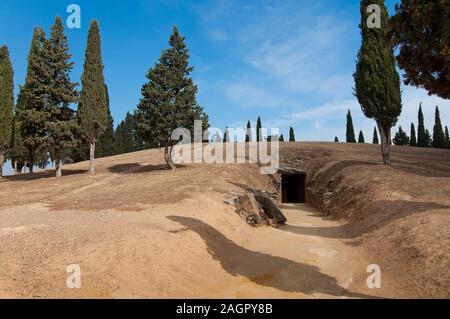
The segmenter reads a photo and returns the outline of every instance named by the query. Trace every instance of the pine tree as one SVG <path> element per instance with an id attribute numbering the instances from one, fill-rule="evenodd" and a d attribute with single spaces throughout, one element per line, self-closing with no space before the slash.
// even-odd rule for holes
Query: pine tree
<path id="1" fill-rule="evenodd" d="M 223 138 L 223 143 L 229 143 L 230 141 L 229 131 L 228 127 L 226 127 Z"/>
<path id="2" fill-rule="evenodd" d="M 350 110 L 348 110 L 347 118 L 346 133 L 346 142 L 349 143 L 356 143 L 355 135 L 354 130 L 353 124 L 352 117 Z"/>
<path id="3" fill-rule="evenodd" d="M 245 141 L 247 143 L 252 142 L 252 139 L 251 124 L 249 120 L 247 124 L 247 129 Z"/>
<path id="4" fill-rule="evenodd" d="M 11 145 L 12 137 L 13 120 L 14 100 L 13 68 L 10 60 L 8 48 L 5 46 L 0 47 L 0 180 L 3 174 L 2 167 L 5 157 L 6 152 L 10 149 Z"/>
<path id="5" fill-rule="evenodd" d="M 261 142 L 262 140 L 262 126 L 261 119 L 262 118 L 258 117 L 256 127 L 257 142 Z"/>
<path id="6" fill-rule="evenodd" d="M 96 149 L 95 156 L 97 158 L 106 157 L 111 156 L 115 154 L 114 145 L 114 120 L 111 113 L 110 106 L 108 87 L 105 84 L 105 86 L 107 113 L 108 122 L 105 130 L 99 139 L 95 148 Z"/>
<path id="7" fill-rule="evenodd" d="M 433 139 L 432 146 L 435 148 L 445 148 L 448 146 L 447 145 L 444 132 L 442 127 L 439 110 L 437 106 L 436 105 L 435 114 L 435 123 L 433 131 Z"/>
<path id="8" fill-rule="evenodd" d="M 413 147 L 417 146 L 417 141 L 416 136 L 415 127 L 413 123 L 411 123 L 410 136 L 410 141 L 409 145 Z"/>
<path id="9" fill-rule="evenodd" d="M 23 141 L 20 135 L 18 119 L 17 110 L 17 105 L 16 107 L 13 119 L 12 134 L 11 148 L 9 152 L 9 159 L 11 160 L 11 164 L 15 174 L 22 171 L 22 169 L 26 163 L 27 159 L 27 151 L 23 144 Z"/>
<path id="10" fill-rule="evenodd" d="M 35 156 L 39 149 L 48 143 L 48 124 L 50 119 L 50 115 L 48 107 L 48 91 L 50 80 L 50 72 L 43 52 L 46 41 L 45 34 L 41 28 L 35 28 L 28 57 L 28 66 L 24 85 L 20 89 L 16 108 L 17 112 L 16 127 L 21 138 L 23 146 L 27 151 L 27 162 L 30 174 L 33 174 L 33 166 L 35 163 Z"/>
<path id="11" fill-rule="evenodd" d="M 296 141 L 295 134 L 293 127 L 290 127 L 289 136 L 289 142 L 294 142 Z"/>
<path id="12" fill-rule="evenodd" d="M 48 126 L 48 142 L 53 151 L 55 161 L 56 177 L 62 177 L 61 167 L 62 155 L 67 149 L 78 145 L 79 129 L 76 117 L 76 112 L 70 108 L 70 104 L 78 101 L 78 93 L 76 89 L 77 83 L 70 82 L 70 73 L 74 65 L 70 61 L 70 57 L 67 38 L 64 34 L 64 28 L 61 18 L 57 17 L 53 26 L 49 40 L 45 42 L 43 53 L 46 57 L 50 76 L 50 80 L 47 91 L 48 97 L 48 108 L 50 115 Z"/>
<path id="13" fill-rule="evenodd" d="M 400 79 L 395 67 L 395 63 L 393 50 L 389 43 L 388 36 L 388 14 L 383 0 L 361 0 L 360 10 L 361 14 L 361 21 L 360 25 L 362 38 L 362 45 L 358 55 L 356 70 L 354 74 L 355 84 L 355 93 L 361 106 L 362 110 L 366 117 L 375 119 L 380 133 L 381 149 L 384 165 L 390 165 L 390 151 L 391 129 L 396 123 L 401 112 L 402 108 L 400 85 Z M 372 28 L 368 26 L 367 21 L 370 15 L 367 11 L 368 6 L 375 4 L 381 8 L 381 28 Z"/>
<path id="14" fill-rule="evenodd" d="M 138 106 L 137 112 L 139 123 L 139 129 L 141 136 L 146 143 L 155 144 L 164 148 L 165 160 L 167 166 L 173 170 L 176 169 L 172 157 L 172 150 L 174 146 L 178 141 L 171 141 L 171 133 L 177 128 L 183 127 L 190 130 L 193 136 L 194 120 L 201 120 L 203 123 L 203 129 L 209 129 L 208 117 L 204 112 L 202 107 L 196 102 L 196 96 L 198 89 L 190 76 L 194 68 L 189 65 L 189 53 L 185 42 L 185 38 L 180 35 L 177 28 L 173 26 L 173 32 L 170 38 L 169 43 L 170 47 L 163 52 L 158 62 L 155 66 L 148 71 L 147 77 L 149 81 L 142 87 L 142 98 Z"/>
<path id="15" fill-rule="evenodd" d="M 373 144 L 374 144 L 378 145 L 379 143 L 378 133 L 376 127 L 374 127 L 373 138 Z"/>
<path id="16" fill-rule="evenodd" d="M 404 146 L 408 145 L 410 140 L 406 133 L 406 131 L 405 133 L 400 125 L 399 129 L 400 130 L 396 133 L 394 138 L 393 141 L 394 144 L 400 146 Z"/>
<path id="17" fill-rule="evenodd" d="M 425 131 L 424 144 L 425 146 L 423 147 L 432 147 L 432 143 L 433 143 L 431 134 L 430 133 L 427 128 Z"/>
<path id="18" fill-rule="evenodd" d="M 362 131 L 359 132 L 358 143 L 365 143 L 364 136 Z"/>
<path id="19" fill-rule="evenodd" d="M 418 125 L 417 142 L 417 146 L 420 147 L 428 147 L 428 144 L 425 127 L 424 124 L 424 118 L 422 110 L 422 104 L 421 102 L 419 106 L 418 117 Z"/>
<path id="20" fill-rule="evenodd" d="M 133 152 L 137 150 L 135 145 L 134 136 L 134 120 L 133 116 L 128 111 L 125 118 L 118 126 L 115 133 L 114 144 L 115 142 L 115 150 L 116 154 L 120 154 L 129 153 Z"/>
<path id="21" fill-rule="evenodd" d="M 336 136 L 334 140 L 335 143 L 339 143 L 339 140 L 337 136 Z"/>
<path id="22" fill-rule="evenodd" d="M 447 126 L 445 126 L 445 137 L 447 145 L 447 148 L 450 148 L 450 138 L 449 131 Z"/>
<path id="23" fill-rule="evenodd" d="M 94 20 L 91 24 L 89 30 L 85 55 L 85 60 L 82 78 L 82 89 L 80 97 L 80 101 L 78 107 L 78 116 L 81 129 L 81 133 L 83 137 L 89 144 L 89 161 L 90 159 L 89 170 L 90 174 L 94 174 L 95 170 L 95 150 L 96 144 L 108 125 L 107 96 L 105 82 L 103 72 L 104 67 L 102 62 L 99 24 Z"/>

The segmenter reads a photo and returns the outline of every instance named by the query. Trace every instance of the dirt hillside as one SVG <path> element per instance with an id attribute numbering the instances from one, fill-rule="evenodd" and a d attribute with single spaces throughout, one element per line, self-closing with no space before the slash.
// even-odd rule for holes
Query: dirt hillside
<path id="1" fill-rule="evenodd" d="M 260 174 L 256 165 L 186 165 L 173 172 L 164 169 L 161 150 L 151 150 L 97 160 L 97 172 L 93 177 L 87 174 L 87 162 L 64 166 L 62 179 L 52 178 L 52 172 L 37 174 L 31 178 L 27 175 L 9 177 L 0 181 L 0 297 L 23 297 L 165 298 L 221 297 L 266 298 L 341 298 L 449 296 L 449 246 L 450 168 L 449 151 L 394 149 L 394 167 L 386 168 L 378 165 L 378 149 L 368 145 L 360 145 L 296 143 L 282 145 L 282 159 L 304 157 L 304 167 L 308 172 L 308 198 L 313 205 L 329 213 L 328 218 L 309 206 L 283 206 L 282 210 L 288 218 L 288 224 L 277 229 L 268 227 L 253 228 L 245 224 L 227 202 L 243 191 L 242 185 L 263 189 L 274 189 L 270 179 Z M 380 263 L 383 273 L 382 289 L 366 288 L 366 265 Z M 68 289 L 66 267 L 71 264 L 81 265 L 82 289 Z"/>

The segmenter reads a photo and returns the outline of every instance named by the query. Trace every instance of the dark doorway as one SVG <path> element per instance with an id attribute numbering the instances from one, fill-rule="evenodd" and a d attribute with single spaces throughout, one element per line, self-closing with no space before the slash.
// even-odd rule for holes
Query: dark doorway
<path id="1" fill-rule="evenodd" d="M 305 198 L 306 176 L 305 172 L 300 174 L 282 174 L 282 203 L 305 203 Z"/>

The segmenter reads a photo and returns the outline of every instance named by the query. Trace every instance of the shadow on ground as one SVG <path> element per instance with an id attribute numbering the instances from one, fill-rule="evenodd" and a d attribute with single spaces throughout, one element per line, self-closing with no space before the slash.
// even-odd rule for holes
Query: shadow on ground
<path id="1" fill-rule="evenodd" d="M 171 170 L 165 164 L 151 165 L 152 164 L 144 165 L 137 163 L 128 163 L 126 164 L 119 164 L 109 167 L 108 170 L 113 173 L 124 174 L 128 174 L 145 173 L 157 171 L 162 171 Z M 179 168 L 182 168 L 186 166 L 180 165 L 175 166 Z"/>
<path id="2" fill-rule="evenodd" d="M 31 174 L 27 173 L 23 173 L 15 175 L 9 176 L 5 176 L 4 179 L 10 181 L 25 181 L 41 179 L 46 178 L 51 178 L 55 177 L 55 170 L 49 170 L 42 172 L 38 172 Z M 62 177 L 67 176 L 84 174 L 88 172 L 88 170 L 72 170 L 62 169 Z"/>
<path id="3" fill-rule="evenodd" d="M 172 233 L 178 233 L 184 231 L 194 231 L 203 239 L 207 246 L 208 251 L 214 259 L 219 262 L 225 271 L 234 276 L 242 276 L 247 278 L 257 284 L 278 289 L 287 292 L 297 292 L 309 295 L 316 293 L 320 293 L 327 294 L 339 297 L 362 298 L 375 298 L 375 297 L 363 294 L 351 292 L 338 285 L 336 279 L 321 272 L 318 267 L 302 263 L 293 262 L 291 260 L 259 252 L 249 250 L 236 244 L 211 226 L 199 220 L 191 218 L 178 216 L 170 216 L 167 218 L 180 224 L 185 228 L 180 230 L 172 231 Z"/>
<path id="4" fill-rule="evenodd" d="M 373 214 L 371 211 L 363 221 L 358 220 L 335 227 L 310 227 L 290 225 L 285 225 L 279 228 L 281 230 L 303 235 L 319 236 L 328 238 L 351 239 L 360 236 L 364 233 L 370 232 L 380 228 L 398 219 L 406 217 L 415 214 L 433 210 L 446 209 L 450 209 L 450 206 L 438 204 L 431 202 L 415 202 L 403 200 L 388 200 L 384 201 L 375 201 L 372 205 Z M 319 213 L 311 213 L 319 218 L 331 219 Z"/>

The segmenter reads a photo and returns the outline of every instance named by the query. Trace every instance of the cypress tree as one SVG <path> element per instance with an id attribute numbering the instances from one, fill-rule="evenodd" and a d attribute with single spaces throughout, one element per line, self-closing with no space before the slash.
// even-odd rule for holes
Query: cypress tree
<path id="1" fill-rule="evenodd" d="M 226 129 L 224 133 L 223 142 L 224 143 L 229 143 L 230 141 L 230 139 L 228 127 L 226 127 Z"/>
<path id="2" fill-rule="evenodd" d="M 428 143 L 427 139 L 426 132 L 424 124 L 424 118 L 422 110 L 422 104 L 421 102 L 419 106 L 418 117 L 418 123 L 417 142 L 417 146 L 420 147 L 428 147 L 427 143 Z"/>
<path id="3" fill-rule="evenodd" d="M 5 45 L 0 48 L 0 180 L 3 174 L 2 167 L 5 157 L 5 155 L 11 146 L 12 136 L 13 120 L 14 98 L 13 70 L 9 55 L 8 49 Z"/>
<path id="4" fill-rule="evenodd" d="M 106 157 L 111 156 L 115 154 L 114 145 L 114 120 L 111 113 L 110 106 L 108 88 L 105 84 L 106 101 L 107 111 L 107 116 L 108 120 L 106 128 L 104 132 L 99 139 L 97 143 L 96 147 L 95 158 Z"/>
<path id="5" fill-rule="evenodd" d="M 279 142 L 284 142 L 285 140 L 284 141 L 284 136 L 282 133 L 279 138 Z"/>
<path id="6" fill-rule="evenodd" d="M 444 133 L 441 122 L 439 110 L 437 106 L 436 105 L 435 114 L 435 124 L 433 130 L 433 139 L 432 146 L 435 148 L 446 148 L 447 145 Z"/>
<path id="7" fill-rule="evenodd" d="M 76 89 L 77 83 L 70 82 L 70 73 L 74 65 L 70 61 L 70 57 L 67 38 L 64 34 L 64 28 L 61 18 L 57 17 L 53 26 L 49 40 L 45 44 L 43 52 L 47 58 L 48 68 L 50 76 L 50 81 L 47 92 L 48 96 L 48 105 L 50 116 L 48 126 L 48 141 L 53 151 L 55 161 L 56 177 L 61 177 L 61 162 L 63 152 L 72 147 L 76 146 L 78 142 L 79 132 L 75 111 L 70 108 L 70 104 L 78 101 L 78 93 Z"/>
<path id="8" fill-rule="evenodd" d="M 246 143 L 251 142 L 252 142 L 252 139 L 251 124 L 249 120 L 247 124 L 247 129 L 245 141 Z"/>
<path id="9" fill-rule="evenodd" d="M 365 143 L 364 136 L 362 131 L 359 132 L 358 143 Z"/>
<path id="10" fill-rule="evenodd" d="M 96 20 L 91 22 L 89 30 L 85 55 L 85 60 L 82 78 L 82 89 L 80 97 L 80 101 L 78 107 L 78 116 L 82 135 L 84 139 L 89 145 L 89 161 L 90 159 L 89 170 L 90 174 L 94 174 L 95 170 L 95 150 L 96 144 L 108 125 L 107 98 L 106 90 L 103 72 L 104 68 L 101 55 L 101 45 L 99 25 Z"/>
<path id="11" fill-rule="evenodd" d="M 362 38 L 362 45 L 358 55 L 358 59 L 354 75 L 355 83 L 355 94 L 366 117 L 375 119 L 380 133 L 381 149 L 384 165 L 390 165 L 390 151 L 391 129 L 396 123 L 401 112 L 402 108 L 400 85 L 400 79 L 395 67 L 395 63 L 393 51 L 388 38 L 388 14 L 383 0 L 361 0 L 360 7 L 361 17 L 361 21 L 360 25 Z M 381 28 L 372 28 L 368 26 L 367 21 L 370 15 L 367 11 L 368 6 L 375 4 L 381 8 Z"/>
<path id="12" fill-rule="evenodd" d="M 135 145 L 134 136 L 134 120 L 133 116 L 128 111 L 125 118 L 119 125 L 116 130 L 115 135 L 115 150 L 116 154 L 120 154 L 129 153 L 133 152 L 137 150 Z"/>
<path id="13" fill-rule="evenodd" d="M 432 137 L 429 131 L 428 130 L 427 128 L 425 131 L 424 144 L 426 145 L 423 147 L 432 147 Z"/>
<path id="14" fill-rule="evenodd" d="M 41 28 L 35 28 L 28 57 L 28 66 L 24 85 L 20 89 L 16 108 L 17 112 L 16 125 L 24 147 L 27 151 L 27 162 L 30 174 L 33 174 L 33 166 L 35 163 L 35 156 L 41 147 L 44 147 L 48 141 L 47 133 L 50 116 L 48 106 L 48 93 L 50 80 L 50 73 L 44 56 L 45 34 Z"/>
<path id="15" fill-rule="evenodd" d="M 447 145 L 447 148 L 450 148 L 450 138 L 449 131 L 447 126 L 445 126 L 445 137 Z"/>
<path id="16" fill-rule="evenodd" d="M 154 144 L 164 148 L 165 160 L 167 166 L 173 170 L 176 169 L 172 157 L 172 151 L 174 146 L 178 141 L 171 141 L 171 134 L 176 128 L 183 127 L 190 130 L 193 135 L 194 120 L 202 120 L 204 130 L 209 128 L 208 117 L 204 112 L 202 107 L 197 103 L 196 96 L 198 89 L 190 76 L 194 68 L 189 65 L 189 54 L 187 46 L 184 42 L 185 38 L 180 35 L 177 28 L 174 26 L 169 42 L 170 47 L 163 52 L 158 62 L 155 66 L 148 71 L 147 77 L 149 81 L 142 86 L 142 98 L 138 106 L 137 111 L 140 134 L 144 141 L 150 144 Z"/>
<path id="17" fill-rule="evenodd" d="M 334 142 L 337 143 L 339 143 L 339 140 L 337 136 L 335 136 Z"/>
<path id="18" fill-rule="evenodd" d="M 374 127 L 373 138 L 373 144 L 374 144 L 378 145 L 379 143 L 378 133 L 376 127 Z"/>
<path id="19" fill-rule="evenodd" d="M 258 117 L 256 126 L 257 142 L 261 142 L 262 140 L 262 128 L 261 119 L 262 118 Z"/>
<path id="20" fill-rule="evenodd" d="M 417 146 L 417 141 L 416 136 L 415 127 L 413 123 L 411 123 L 410 136 L 410 143 L 409 145 L 413 147 Z"/>
<path id="21" fill-rule="evenodd" d="M 396 133 L 394 138 L 393 141 L 394 144 L 400 146 L 404 146 L 408 145 L 410 140 L 406 133 L 406 131 L 405 133 L 400 125 L 399 129 L 400 130 Z"/>
<path id="22" fill-rule="evenodd" d="M 18 119 L 17 110 L 17 105 L 16 107 L 13 118 L 12 135 L 11 148 L 9 152 L 9 157 L 11 161 L 12 168 L 14 169 L 14 175 L 21 171 L 27 160 L 27 151 L 23 144 L 23 141 L 20 135 Z"/>
<path id="23" fill-rule="evenodd" d="M 346 135 L 346 142 L 349 143 L 356 143 L 356 142 L 352 117 L 350 110 L 348 110 L 347 116 Z"/>
<path id="24" fill-rule="evenodd" d="M 289 136 L 289 142 L 294 142 L 296 141 L 295 134 L 293 127 L 290 127 Z"/>

